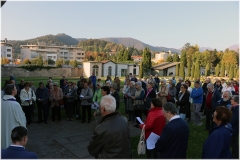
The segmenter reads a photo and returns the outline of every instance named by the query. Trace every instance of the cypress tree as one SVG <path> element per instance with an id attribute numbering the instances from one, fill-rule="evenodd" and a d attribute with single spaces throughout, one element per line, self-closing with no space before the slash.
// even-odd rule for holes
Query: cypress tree
<path id="1" fill-rule="evenodd" d="M 229 75 L 229 79 L 232 79 L 234 76 L 234 65 L 232 65 L 230 66 Z"/>
<path id="2" fill-rule="evenodd" d="M 225 66 L 223 62 L 222 62 L 221 66 L 220 77 L 224 77 L 225 75 Z"/>
<path id="3" fill-rule="evenodd" d="M 210 76 L 210 64 L 208 62 L 205 69 L 205 76 Z"/>
<path id="4" fill-rule="evenodd" d="M 143 78 L 143 62 L 140 62 L 139 74 L 139 78 Z"/>
<path id="5" fill-rule="evenodd" d="M 148 48 L 145 48 L 143 52 L 143 61 L 142 59 L 143 65 L 143 71 L 145 72 L 149 72 L 152 66 L 151 57 L 151 53 Z"/>
<path id="6" fill-rule="evenodd" d="M 215 75 L 218 77 L 220 69 L 219 64 L 217 64 L 217 66 L 215 68 Z"/>
<path id="7" fill-rule="evenodd" d="M 194 80 L 198 80 L 196 79 L 200 78 L 200 67 L 198 59 L 195 64 L 195 69 L 194 76 Z"/>
<path id="8" fill-rule="evenodd" d="M 192 65 L 191 72 L 191 77 L 194 78 L 195 66 L 194 62 Z"/>
<path id="9" fill-rule="evenodd" d="M 229 75 L 231 66 L 230 67 L 230 63 L 227 63 L 226 66 L 226 74 Z"/>
<path id="10" fill-rule="evenodd" d="M 236 75 L 237 71 L 238 68 L 236 67 L 234 67 L 234 77 L 238 76 Z"/>
<path id="11" fill-rule="evenodd" d="M 187 72 L 188 70 L 187 76 L 190 77 L 191 75 L 191 64 L 188 60 L 187 67 Z"/>
<path id="12" fill-rule="evenodd" d="M 179 74 L 179 64 L 177 64 L 176 67 L 176 76 L 180 75 Z"/>
<path id="13" fill-rule="evenodd" d="M 185 70 L 184 72 L 185 68 L 184 65 L 184 61 L 181 61 L 180 66 L 179 72 L 179 76 L 183 78 L 184 81 L 185 78 Z"/>
<path id="14" fill-rule="evenodd" d="M 239 69 L 237 69 L 236 76 L 235 77 L 238 82 L 239 80 Z"/>

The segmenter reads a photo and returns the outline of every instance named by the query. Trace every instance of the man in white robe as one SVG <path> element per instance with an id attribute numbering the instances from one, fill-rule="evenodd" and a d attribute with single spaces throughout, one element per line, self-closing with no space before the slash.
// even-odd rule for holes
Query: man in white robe
<path id="1" fill-rule="evenodd" d="M 5 86 L 4 90 L 5 94 L 1 100 L 1 149 L 5 149 L 11 145 L 11 133 L 12 129 L 18 126 L 22 126 L 26 128 L 26 118 L 24 113 L 20 105 L 16 100 L 14 96 L 17 94 L 17 90 L 15 86 L 16 85 L 9 84 Z"/>

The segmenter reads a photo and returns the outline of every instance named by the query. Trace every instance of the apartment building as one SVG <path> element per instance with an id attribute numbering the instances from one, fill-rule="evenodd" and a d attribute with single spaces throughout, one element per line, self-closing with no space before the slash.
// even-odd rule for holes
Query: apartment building
<path id="1" fill-rule="evenodd" d="M 47 47 L 46 42 L 38 42 L 37 45 L 28 45 L 30 44 L 25 45 L 21 45 L 21 60 L 28 59 L 32 60 L 34 58 L 41 56 L 43 57 L 43 60 L 52 59 L 50 60 L 56 61 L 57 59 L 72 60 L 76 60 L 81 63 L 85 56 L 85 52 L 82 48 L 78 47 L 70 46 L 63 45 L 65 46 L 53 46 L 55 45 L 48 46 Z"/>
<path id="2" fill-rule="evenodd" d="M 7 40 L 7 39 L 3 40 L 1 42 L 1 57 L 5 57 L 9 59 L 10 63 L 13 59 L 13 48 L 12 44 L 8 43 Z"/>

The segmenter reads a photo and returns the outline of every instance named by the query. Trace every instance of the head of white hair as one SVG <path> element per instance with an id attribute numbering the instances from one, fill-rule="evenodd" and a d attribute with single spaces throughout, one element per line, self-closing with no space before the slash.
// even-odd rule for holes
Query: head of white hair
<path id="1" fill-rule="evenodd" d="M 130 84 L 135 85 L 135 81 L 131 81 Z"/>
<path id="2" fill-rule="evenodd" d="M 107 96 L 103 96 L 101 100 L 100 105 L 102 107 L 104 107 L 107 112 L 115 112 L 116 108 L 116 101 L 114 97 L 110 95 L 105 95 Z"/>

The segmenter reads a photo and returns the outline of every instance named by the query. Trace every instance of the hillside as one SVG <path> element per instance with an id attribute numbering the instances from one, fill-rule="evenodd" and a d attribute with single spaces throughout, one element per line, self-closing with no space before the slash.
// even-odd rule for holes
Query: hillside
<path id="1" fill-rule="evenodd" d="M 160 51 L 164 51 L 166 52 L 170 50 L 173 52 L 171 53 L 180 53 L 180 50 L 174 48 L 160 47 L 155 47 L 148 44 L 142 42 L 136 39 L 130 38 L 102 38 L 100 39 L 112 42 L 119 44 L 122 44 L 127 47 L 131 47 L 133 46 L 138 49 L 140 50 L 141 49 L 145 49 L 143 48 L 148 47 L 151 49 L 149 50 L 160 52 Z"/>
<path id="2" fill-rule="evenodd" d="M 13 47 L 14 53 L 19 54 L 21 50 L 20 45 L 35 44 L 37 44 L 37 42 L 41 42 L 42 41 L 46 42 L 47 45 L 77 45 L 78 43 L 79 42 L 75 39 L 65 34 L 60 34 L 54 35 L 48 34 L 50 35 L 41 36 L 36 38 L 24 40 L 9 40 L 7 41 L 13 45 Z"/>
<path id="3" fill-rule="evenodd" d="M 239 52 L 239 46 L 240 45 L 237 44 L 233 45 L 227 48 L 229 48 L 229 50 L 233 50 Z"/>

